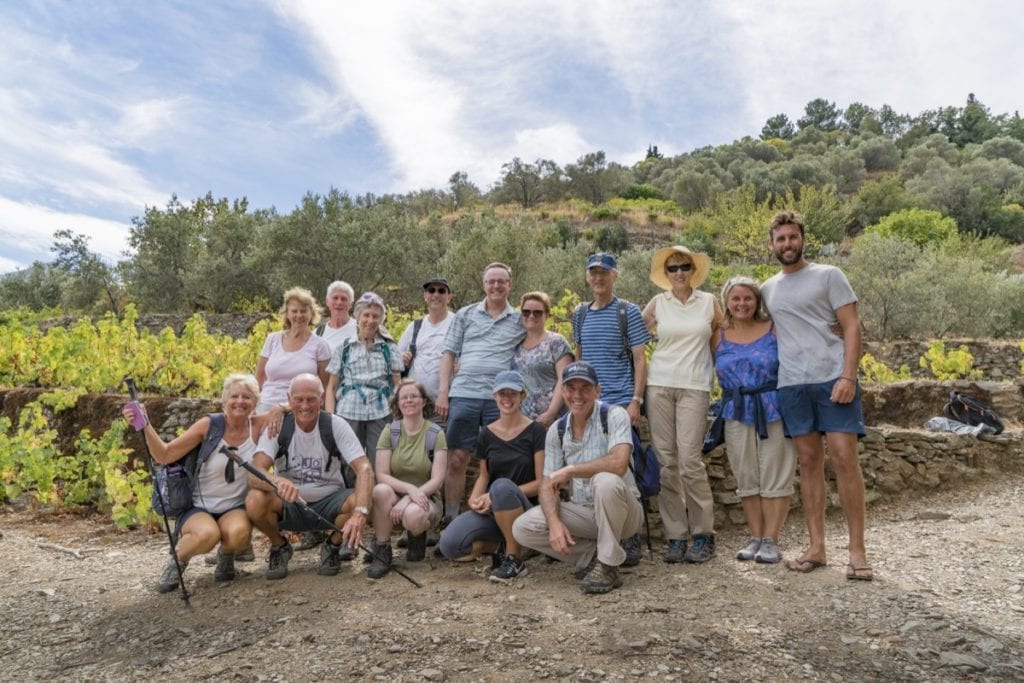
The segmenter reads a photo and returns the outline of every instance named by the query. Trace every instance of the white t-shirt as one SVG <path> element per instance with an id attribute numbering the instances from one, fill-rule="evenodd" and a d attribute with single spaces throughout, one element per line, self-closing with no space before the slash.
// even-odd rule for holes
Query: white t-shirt
<path id="1" fill-rule="evenodd" d="M 296 484 L 299 488 L 299 494 L 306 502 L 316 502 L 344 487 L 342 472 L 343 464 L 333 459 L 326 473 L 323 469 L 329 455 L 320 437 L 318 424 L 314 424 L 312 430 L 307 432 L 296 423 L 294 433 L 289 445 L 287 457 L 284 453 L 278 458 L 278 439 L 267 435 L 266 429 L 261 435 L 256 450 L 275 460 L 275 474 Z M 346 464 L 350 464 L 361 457 L 365 457 L 365 451 L 347 422 L 339 416 L 332 415 L 331 420 L 334 439 Z"/>
<path id="2" fill-rule="evenodd" d="M 355 319 L 350 317 L 346 323 L 338 329 L 331 326 L 328 320 L 325 326 L 321 337 L 329 344 L 332 354 L 342 342 L 351 337 L 357 336 L 357 323 Z"/>
<path id="3" fill-rule="evenodd" d="M 248 489 L 248 473 L 239 465 L 233 464 L 234 478 L 232 482 L 226 481 L 230 459 L 219 451 L 221 447 L 227 446 L 226 442 L 222 439 L 216 451 L 212 453 L 200 469 L 196 484 L 193 490 L 193 505 L 214 514 L 224 512 L 244 504 Z M 237 453 L 245 462 L 250 463 L 256 451 L 256 444 L 248 437 L 245 442 L 237 447 Z"/>
<path id="4" fill-rule="evenodd" d="M 436 401 L 439 389 L 440 358 L 442 354 L 444 338 L 453 319 L 454 315 L 449 310 L 444 318 L 436 324 L 431 323 L 429 318 L 424 318 L 422 325 L 416 340 L 417 351 L 409 376 L 423 385 L 430 398 Z M 405 329 L 398 343 L 398 349 L 403 354 L 410 350 L 415 322 L 414 320 Z"/>
<path id="5" fill-rule="evenodd" d="M 830 330 L 837 321 L 835 310 L 858 300 L 842 270 L 830 265 L 810 263 L 798 271 L 788 274 L 780 272 L 767 280 L 761 288 L 766 307 L 775 323 L 780 365 L 778 387 L 820 383 L 833 380 L 841 374 L 844 363 L 844 340 Z"/>
<path id="6" fill-rule="evenodd" d="M 274 405 L 287 402 L 288 383 L 296 376 L 302 373 L 318 374 L 317 363 L 329 361 L 331 357 L 331 348 L 323 338 L 312 334 L 301 349 L 293 352 L 285 351 L 282 345 L 283 331 L 269 334 L 259 355 L 267 359 L 265 368 L 266 380 L 261 390 L 260 405 L 269 404 Z"/>

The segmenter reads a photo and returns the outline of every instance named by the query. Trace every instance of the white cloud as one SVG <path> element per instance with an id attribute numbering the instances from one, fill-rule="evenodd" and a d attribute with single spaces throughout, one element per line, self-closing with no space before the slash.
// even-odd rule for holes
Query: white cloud
<path id="1" fill-rule="evenodd" d="M 7 258 L 3 256 L 0 256 L 0 273 L 8 273 L 28 267 L 29 264 Z"/>
<path id="2" fill-rule="evenodd" d="M 46 261 L 52 256 L 49 252 L 54 232 L 62 228 L 90 237 L 89 248 L 113 262 L 120 259 L 126 246 L 130 223 L 108 220 L 80 213 L 62 212 L 41 205 L 16 201 L 0 196 L 0 242 L 16 245 L 23 251 L 37 254 L 36 258 Z"/>

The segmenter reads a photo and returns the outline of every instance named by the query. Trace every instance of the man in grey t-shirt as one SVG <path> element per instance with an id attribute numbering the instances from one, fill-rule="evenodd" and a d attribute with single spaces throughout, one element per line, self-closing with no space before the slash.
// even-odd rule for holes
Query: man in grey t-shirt
<path id="1" fill-rule="evenodd" d="M 858 458 L 857 439 L 865 433 L 857 375 L 861 352 L 861 337 L 856 308 L 857 299 L 844 274 L 834 266 L 809 263 L 803 256 L 805 229 L 803 218 L 792 210 L 777 213 L 770 226 L 771 247 L 783 270 L 765 282 L 761 293 L 776 325 L 780 361 L 778 393 L 786 435 L 792 437 L 800 465 L 802 502 L 811 545 L 799 558 L 786 564 L 790 570 L 806 573 L 826 565 L 824 516 L 826 495 L 822 433 L 835 471 L 839 497 L 847 521 L 849 536 L 849 559 L 845 576 L 852 580 L 871 580 L 874 576 L 867 560 L 864 539 L 864 484 Z M 842 335 L 832 332 L 837 325 Z"/>

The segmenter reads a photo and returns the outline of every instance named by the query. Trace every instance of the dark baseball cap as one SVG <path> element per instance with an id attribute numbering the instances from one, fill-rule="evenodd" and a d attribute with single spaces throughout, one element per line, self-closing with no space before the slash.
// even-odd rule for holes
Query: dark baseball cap
<path id="1" fill-rule="evenodd" d="M 599 252 L 590 255 L 588 259 L 587 270 L 588 270 L 594 267 L 599 267 L 608 270 L 617 271 L 617 260 L 613 254 L 605 252 Z"/>
<path id="2" fill-rule="evenodd" d="M 422 284 L 424 290 L 431 285 L 442 285 L 447 288 L 450 293 L 452 289 L 448 281 L 444 278 L 440 277 L 430 279 Z"/>
<path id="3" fill-rule="evenodd" d="M 576 379 L 583 380 L 594 385 L 599 385 L 598 377 L 593 366 L 586 362 L 582 361 L 575 361 L 566 366 L 562 374 L 562 383 L 564 384 L 571 380 Z"/>

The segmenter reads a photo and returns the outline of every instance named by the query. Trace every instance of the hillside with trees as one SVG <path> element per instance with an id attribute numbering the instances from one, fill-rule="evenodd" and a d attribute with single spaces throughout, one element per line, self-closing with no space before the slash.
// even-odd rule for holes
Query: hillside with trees
<path id="1" fill-rule="evenodd" d="M 480 297 L 479 274 L 485 263 L 500 259 L 514 268 L 516 288 L 585 294 L 582 273 L 586 254 L 598 249 L 620 254 L 622 296 L 643 302 L 655 291 L 646 278 L 652 249 L 676 242 L 708 253 L 716 266 L 706 287 L 714 290 L 729 276 L 743 272 L 762 279 L 778 269 L 768 253 L 766 227 L 775 210 L 794 207 L 808 219 L 809 257 L 842 265 L 860 296 L 865 333 L 871 338 L 967 336 L 1020 337 L 1024 332 L 1024 122 L 1018 114 L 995 114 L 971 94 L 964 104 L 909 115 L 856 102 L 843 107 L 823 99 L 811 100 L 795 120 L 783 112 L 770 118 L 757 135 L 667 158 L 652 144 L 643 159 L 628 167 L 608 160 L 601 150 L 562 166 L 550 159 L 508 161 L 494 186 L 482 190 L 462 171 L 453 172 L 447 186 L 395 195 L 352 196 L 338 189 L 307 193 L 289 213 L 249 206 L 247 200 L 203 196 L 187 202 L 175 197 L 133 219 L 129 253 L 114 266 L 89 250 L 88 239 L 69 227 L 54 234 L 53 259 L 0 278 L 0 300 L 5 308 L 54 309 L 81 313 L 122 312 L 129 302 L 143 312 L 251 312 L 276 308 L 281 291 L 299 284 L 320 293 L 332 279 L 346 279 L 359 291 L 374 289 L 402 310 L 420 306 L 419 285 L 425 276 L 441 273 L 452 281 L 457 305 Z"/>

